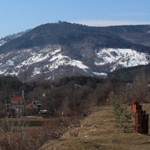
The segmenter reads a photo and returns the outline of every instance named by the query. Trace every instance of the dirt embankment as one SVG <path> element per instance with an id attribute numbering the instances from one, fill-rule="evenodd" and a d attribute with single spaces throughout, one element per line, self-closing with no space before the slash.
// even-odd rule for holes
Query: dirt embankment
<path id="1" fill-rule="evenodd" d="M 85 150 L 89 149 L 90 150 L 108 150 L 112 149 L 113 150 L 136 150 L 148 150 L 150 147 L 150 139 L 148 135 L 139 135 L 135 133 L 125 133 L 120 129 L 116 127 L 114 116 L 113 112 L 112 107 L 105 107 L 107 106 L 98 108 L 98 110 L 94 112 L 84 120 L 81 122 L 80 127 L 75 128 L 71 129 L 66 133 L 58 140 L 54 141 L 50 141 L 41 148 L 41 150 Z M 148 113 L 150 113 L 150 105 L 146 105 L 143 107 L 145 107 Z"/>

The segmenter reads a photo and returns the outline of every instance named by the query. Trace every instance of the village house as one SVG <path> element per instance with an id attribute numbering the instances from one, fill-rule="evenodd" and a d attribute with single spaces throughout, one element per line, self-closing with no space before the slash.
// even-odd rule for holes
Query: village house
<path id="1" fill-rule="evenodd" d="M 38 101 L 25 100 L 23 97 L 19 96 L 13 96 L 10 103 L 5 105 L 6 108 L 7 116 L 15 117 L 28 116 L 33 116 L 41 114 L 39 113 L 42 108 L 42 104 Z"/>

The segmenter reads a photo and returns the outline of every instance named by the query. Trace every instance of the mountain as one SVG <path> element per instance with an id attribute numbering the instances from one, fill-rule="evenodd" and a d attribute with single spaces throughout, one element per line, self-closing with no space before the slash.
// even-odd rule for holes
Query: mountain
<path id="1" fill-rule="evenodd" d="M 24 32 L 18 36 L 14 36 L 14 38 L 4 38 L 0 40 L 1 45 L 0 46 L 0 75 L 7 75 L 9 74 L 18 76 L 21 80 L 28 81 L 41 80 L 45 79 L 49 79 L 53 80 L 61 78 L 65 76 L 81 75 L 90 76 L 97 76 L 106 77 L 107 73 L 108 73 L 121 68 L 134 66 L 145 65 L 149 63 L 150 44 L 149 40 L 150 32 L 150 25 L 134 26 L 123 26 L 101 27 L 91 27 L 77 24 L 73 24 L 65 22 L 60 22 L 58 23 L 52 23 L 41 25 L 31 30 Z"/>

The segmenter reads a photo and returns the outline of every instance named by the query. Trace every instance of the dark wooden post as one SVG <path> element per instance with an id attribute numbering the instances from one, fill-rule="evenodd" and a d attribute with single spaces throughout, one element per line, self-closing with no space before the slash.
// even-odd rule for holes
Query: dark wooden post
<path id="1" fill-rule="evenodd" d="M 136 133 L 144 134 L 148 134 L 149 130 L 148 132 L 149 128 L 149 118 L 148 114 L 145 113 L 147 112 L 142 110 L 142 105 L 141 105 L 137 102 L 136 102 L 132 104 L 132 110 L 135 114 L 135 129 Z"/>

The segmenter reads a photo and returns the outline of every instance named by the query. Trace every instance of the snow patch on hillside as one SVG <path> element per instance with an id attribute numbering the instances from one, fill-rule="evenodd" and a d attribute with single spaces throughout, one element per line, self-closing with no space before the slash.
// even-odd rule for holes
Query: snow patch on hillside
<path id="1" fill-rule="evenodd" d="M 107 74 L 102 72 L 93 72 L 94 75 L 97 76 L 104 78 L 108 77 L 107 76 Z"/>
<path id="2" fill-rule="evenodd" d="M 77 67 L 85 71 L 87 71 L 85 70 L 89 68 L 88 67 L 82 63 L 82 62 L 78 60 L 72 59 L 71 58 L 60 53 L 57 53 L 57 55 L 55 55 L 49 60 L 51 63 L 52 65 L 48 68 L 51 70 L 53 70 L 59 68 L 59 66 L 70 66 Z"/>
<path id="3" fill-rule="evenodd" d="M 131 67 L 141 65 L 145 65 L 149 63 L 150 56 L 147 54 L 140 52 L 135 51 L 137 50 L 127 49 L 123 49 L 117 48 L 119 49 L 109 48 L 105 48 L 103 49 L 97 50 L 96 53 L 98 59 L 96 59 L 95 64 L 95 65 L 100 66 L 108 65 L 108 63 L 111 67 L 111 70 L 109 71 L 114 71 L 119 65 L 122 68 L 127 67 Z"/>
<path id="4" fill-rule="evenodd" d="M 4 40 L 0 40 L 0 46 L 4 45 L 4 44 L 8 42 Z"/>
<path id="5" fill-rule="evenodd" d="M 37 75 L 41 73 L 41 69 L 36 67 L 35 67 L 31 76 L 31 77 L 35 77 L 33 76 Z"/>

